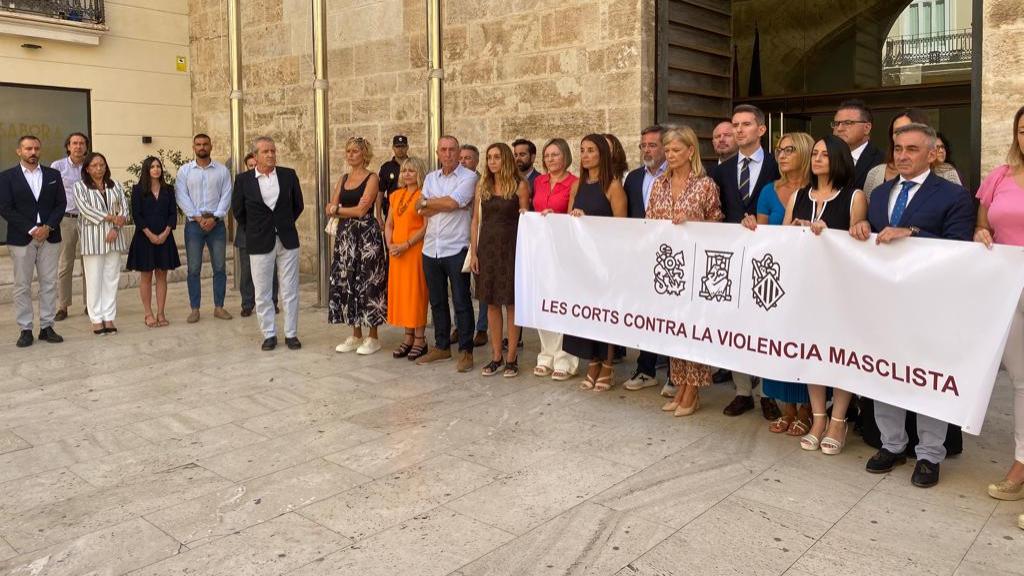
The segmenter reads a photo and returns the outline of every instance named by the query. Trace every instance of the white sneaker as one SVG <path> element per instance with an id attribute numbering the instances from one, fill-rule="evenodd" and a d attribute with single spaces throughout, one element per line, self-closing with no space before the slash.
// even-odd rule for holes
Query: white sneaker
<path id="1" fill-rule="evenodd" d="M 659 385 L 657 378 L 649 376 L 640 372 L 636 372 L 631 378 L 624 383 L 624 389 L 631 391 L 635 391 L 654 386 Z"/>
<path id="2" fill-rule="evenodd" d="M 667 380 L 660 393 L 664 397 L 674 398 L 678 390 L 677 386 L 676 386 L 669 380 Z"/>
<path id="3" fill-rule="evenodd" d="M 370 355 L 380 350 L 381 346 L 378 339 L 369 337 L 366 337 L 356 351 L 356 353 L 360 355 Z"/>
<path id="4" fill-rule="evenodd" d="M 361 346 L 362 340 L 353 336 L 351 336 L 336 347 L 336 352 L 343 353 L 351 352 L 356 350 Z"/>

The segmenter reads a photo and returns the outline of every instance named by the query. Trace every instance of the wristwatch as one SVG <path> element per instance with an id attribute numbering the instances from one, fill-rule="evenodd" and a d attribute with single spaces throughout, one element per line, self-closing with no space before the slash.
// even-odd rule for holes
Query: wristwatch
<path id="1" fill-rule="evenodd" d="M 920 232 L 919 228 L 915 226 L 909 226 L 909 229 L 911 233 L 910 235 L 913 236 L 918 236 Z"/>

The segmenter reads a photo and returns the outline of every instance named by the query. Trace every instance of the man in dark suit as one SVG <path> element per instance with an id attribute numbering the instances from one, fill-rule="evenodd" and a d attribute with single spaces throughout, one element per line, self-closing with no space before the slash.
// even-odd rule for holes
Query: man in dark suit
<path id="1" fill-rule="evenodd" d="M 36 136 L 21 136 L 16 152 L 20 160 L 18 165 L 0 173 L 0 214 L 8 223 L 6 238 L 13 265 L 14 286 L 13 295 L 16 319 L 21 332 L 16 346 L 23 348 L 29 346 L 34 342 L 33 329 L 34 312 L 32 304 L 31 287 L 34 273 L 38 275 L 40 328 L 39 339 L 52 343 L 60 343 L 64 339 L 54 331 L 53 325 L 57 311 L 57 281 L 62 239 L 60 225 L 66 211 L 66 198 L 61 176 L 58 171 L 39 164 L 41 142 Z"/>
<path id="2" fill-rule="evenodd" d="M 285 317 L 285 342 L 289 349 L 295 350 L 302 347 L 297 335 L 298 316 L 299 262 L 299 238 L 295 223 L 304 207 L 299 181 L 294 170 L 276 166 L 276 145 L 270 137 L 263 136 L 255 140 L 256 169 L 239 174 L 235 180 L 232 201 L 233 212 L 240 226 L 244 228 L 255 290 L 256 310 L 264 338 L 262 349 L 267 352 L 276 348 L 276 316 L 272 297 L 274 268 L 278 268 L 280 298 Z"/>
<path id="3" fill-rule="evenodd" d="M 628 217 L 633 218 L 645 218 L 651 190 L 656 179 L 665 173 L 667 167 L 662 139 L 665 129 L 662 125 L 652 125 L 642 130 L 640 145 L 642 165 L 628 173 L 625 179 L 624 186 L 627 195 Z M 656 370 L 658 355 L 641 350 L 637 359 L 637 364 L 632 376 L 624 384 L 624 389 L 634 391 L 658 385 Z M 662 395 L 675 396 L 675 389 L 669 379 L 662 389 Z"/>
<path id="4" fill-rule="evenodd" d="M 755 214 L 760 191 L 765 185 L 780 178 L 778 166 L 773 156 L 761 147 L 761 137 L 766 133 L 765 116 L 761 110 L 752 105 L 740 105 L 734 108 L 732 119 L 735 139 L 738 149 L 737 154 L 718 165 L 712 176 L 719 189 L 722 208 L 727 223 L 740 223 L 746 214 Z M 754 384 L 750 375 L 733 372 L 732 376 L 736 391 L 734 399 L 722 412 L 729 416 L 738 416 L 754 408 L 753 391 Z M 762 397 L 761 405 L 764 418 L 775 419 L 781 415 L 775 401 Z"/>
<path id="5" fill-rule="evenodd" d="M 855 179 L 854 184 L 857 189 L 863 189 L 868 172 L 874 167 L 885 161 L 884 153 L 869 141 L 872 125 L 872 114 L 863 101 L 856 99 L 851 99 L 841 103 L 831 123 L 833 134 L 841 139 L 849 146 L 855 165 Z"/>
<path id="6" fill-rule="evenodd" d="M 240 278 L 238 283 L 241 300 L 241 317 L 250 317 L 255 309 L 255 287 L 253 282 L 248 252 L 246 247 L 244 227 L 238 226 L 235 231 L 234 246 L 238 249 L 237 254 Z M 275 312 L 279 314 L 279 285 L 276 270 L 273 276 L 273 297 Z M 249 151 L 243 159 L 244 171 L 250 171 L 255 169 L 256 163 L 255 154 Z"/>
<path id="7" fill-rule="evenodd" d="M 949 182 L 932 173 L 930 167 L 936 156 L 936 132 L 928 126 L 914 123 L 895 130 L 893 151 L 895 164 L 900 176 L 879 186 L 872 194 L 874 201 L 869 204 L 868 221 L 855 224 L 850 231 L 852 237 L 866 242 L 873 231 L 877 233 L 876 244 L 887 244 L 911 236 L 969 241 L 973 236 L 976 214 L 972 199 L 961 186 Z M 881 435 L 882 447 L 866 464 L 866 469 L 873 473 L 886 473 L 907 460 L 904 455 L 909 439 L 905 426 L 906 410 L 875 400 L 875 419 Z M 947 423 L 917 413 L 916 419 L 919 441 L 915 449 L 918 461 L 911 479 L 914 486 L 933 487 L 939 480 L 939 468 L 946 455 L 945 443 Z"/>

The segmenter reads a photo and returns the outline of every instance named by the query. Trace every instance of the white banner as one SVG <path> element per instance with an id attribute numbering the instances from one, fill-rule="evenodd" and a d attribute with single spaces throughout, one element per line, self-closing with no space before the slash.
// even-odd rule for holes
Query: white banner
<path id="1" fill-rule="evenodd" d="M 805 227 L 762 226 L 752 232 L 738 225 L 622 219 L 529 214 L 520 217 L 516 264 L 516 318 L 519 325 L 581 336 L 778 380 L 834 386 L 959 425 L 974 435 L 981 430 L 1012 316 L 1024 283 L 1024 249 L 945 240 L 908 239 L 887 245 L 855 241 L 844 231 L 828 231 L 816 237 Z"/>

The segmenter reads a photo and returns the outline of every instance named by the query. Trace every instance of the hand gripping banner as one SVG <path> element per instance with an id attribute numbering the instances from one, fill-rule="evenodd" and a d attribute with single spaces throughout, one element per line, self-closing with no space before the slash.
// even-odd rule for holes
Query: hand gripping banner
<path id="1" fill-rule="evenodd" d="M 1024 248 L 996 245 L 991 251 L 979 243 L 912 238 L 885 245 L 858 241 L 841 231 L 825 231 L 820 237 L 801 227 L 760 226 L 753 232 L 738 225 L 582 217 L 529 214 L 520 217 L 516 259 L 516 318 L 519 325 L 589 338 L 782 381 L 831 385 L 962 426 L 968 433 L 980 433 L 1014 310 L 1024 287 Z"/>

